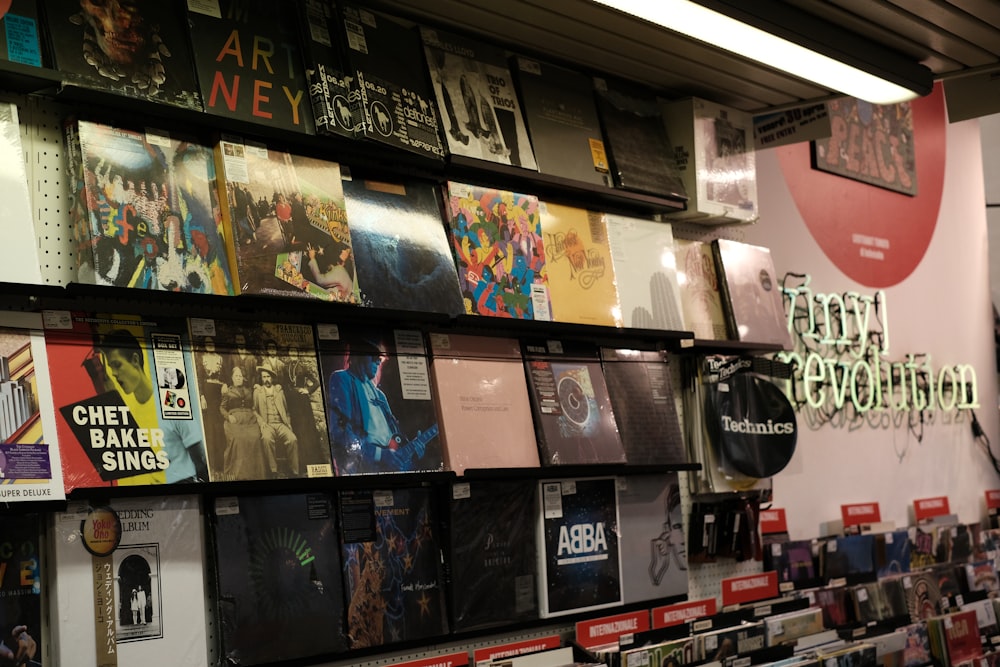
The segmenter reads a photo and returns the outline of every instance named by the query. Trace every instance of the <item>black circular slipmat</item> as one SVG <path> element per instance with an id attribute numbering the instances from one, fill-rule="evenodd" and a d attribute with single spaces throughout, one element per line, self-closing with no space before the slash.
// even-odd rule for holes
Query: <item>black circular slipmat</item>
<path id="1" fill-rule="evenodd" d="M 763 478 L 772 476 L 785 468 L 794 454 L 797 438 L 797 422 L 793 407 L 783 392 L 772 382 L 748 372 L 735 374 L 723 382 L 729 390 L 720 390 L 720 385 L 709 385 L 706 394 L 706 416 L 709 438 L 724 468 L 730 468 L 748 477 Z"/>

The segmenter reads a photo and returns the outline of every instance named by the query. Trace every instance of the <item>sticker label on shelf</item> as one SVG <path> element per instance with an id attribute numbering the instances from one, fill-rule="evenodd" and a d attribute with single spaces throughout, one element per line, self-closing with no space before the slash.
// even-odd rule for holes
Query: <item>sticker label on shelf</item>
<path id="1" fill-rule="evenodd" d="M 724 605 L 739 604 L 772 598 L 778 596 L 777 574 L 774 570 L 758 574 L 722 579 L 722 599 Z"/>
<path id="2" fill-rule="evenodd" d="M 601 645 L 615 643 L 624 635 L 648 631 L 650 627 L 649 611 L 641 610 L 635 612 L 576 622 L 576 642 L 586 648 L 590 648 Z"/>
<path id="3" fill-rule="evenodd" d="M 509 643 L 478 649 L 473 652 L 473 659 L 475 664 L 487 663 L 497 659 L 516 656 L 559 648 L 561 643 L 560 636 L 555 634 L 539 638 Z"/>
<path id="4" fill-rule="evenodd" d="M 706 599 L 692 601 L 657 607 L 652 610 L 652 621 L 653 629 L 660 629 L 688 622 L 698 618 L 715 615 L 717 611 L 717 604 L 715 598 L 706 598 Z"/>

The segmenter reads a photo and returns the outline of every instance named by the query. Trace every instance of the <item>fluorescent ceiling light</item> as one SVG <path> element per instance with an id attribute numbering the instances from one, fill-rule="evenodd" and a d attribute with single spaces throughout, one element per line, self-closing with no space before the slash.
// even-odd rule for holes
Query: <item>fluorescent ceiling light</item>
<path id="1" fill-rule="evenodd" d="M 840 43 L 825 49 L 817 36 L 804 34 L 798 39 L 801 26 L 816 22 L 813 17 L 804 17 L 788 5 L 776 8 L 758 0 L 740 3 L 738 8 L 729 7 L 725 1 L 701 0 L 701 4 L 688 0 L 594 0 L 597 2 L 746 58 L 753 60 L 835 91 L 876 104 L 891 104 L 913 99 L 930 92 L 931 80 L 930 72 L 916 63 L 902 62 L 910 71 L 896 78 L 902 81 L 894 82 L 865 70 L 860 59 L 870 54 L 874 47 L 879 49 L 878 57 L 885 60 L 884 48 L 869 44 L 854 48 L 852 53 L 840 53 L 851 48 L 851 44 Z M 891 67 L 900 63 L 873 62 L 869 68 L 891 76 Z M 799 20 L 800 26 L 783 21 L 783 16 Z M 790 38 L 777 35 L 770 30 L 776 26 Z M 760 18 L 757 22 L 768 30 L 743 22 Z M 771 10 L 769 17 L 758 14 L 763 7 Z M 850 41 L 857 42 L 860 38 L 853 34 Z M 845 59 L 855 61 L 859 66 L 848 64 Z M 838 37 L 834 35 L 828 40 L 836 43 Z M 824 54 L 821 50 L 832 52 L 836 57 Z M 734 18 L 721 12 L 726 11 L 740 18 Z M 703 5 L 718 7 L 718 11 Z M 898 54 L 890 54 L 901 60 Z"/>

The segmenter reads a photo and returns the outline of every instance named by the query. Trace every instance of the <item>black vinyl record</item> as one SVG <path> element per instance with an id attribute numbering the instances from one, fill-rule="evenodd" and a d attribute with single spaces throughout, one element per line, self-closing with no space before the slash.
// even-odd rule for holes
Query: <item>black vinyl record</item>
<path id="1" fill-rule="evenodd" d="M 752 478 L 770 477 L 784 469 L 794 454 L 797 438 L 796 418 L 793 407 L 782 391 L 771 382 L 750 372 L 739 372 L 710 388 L 706 395 L 706 415 L 709 437 L 716 454 L 725 469 L 730 469 Z"/>

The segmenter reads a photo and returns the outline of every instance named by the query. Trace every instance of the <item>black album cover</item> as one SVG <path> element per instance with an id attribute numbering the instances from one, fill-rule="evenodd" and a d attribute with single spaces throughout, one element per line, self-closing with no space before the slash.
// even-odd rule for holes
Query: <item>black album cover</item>
<path id="1" fill-rule="evenodd" d="M 616 422 L 623 442 L 628 463 L 634 465 L 651 465 L 685 463 L 687 459 L 674 397 L 672 373 L 669 356 L 665 352 L 607 348 L 601 350 L 603 369 Z"/>
<path id="2" fill-rule="evenodd" d="M 578 72 L 518 55 L 510 64 L 516 75 L 521 100 L 539 172 L 610 187 L 612 182 L 605 152 L 603 137 L 594 97 L 593 83 L 590 77 Z"/>
<path id="3" fill-rule="evenodd" d="M 40 542 L 42 529 L 39 514 L 10 514 L 0 519 L 0 541 L 0 606 L 0 662 L 4 662 L 4 645 L 14 655 L 25 659 L 24 663 L 15 662 L 11 664 L 44 665 L 42 648 L 45 643 L 43 634 L 41 605 L 42 579 Z"/>
<path id="4" fill-rule="evenodd" d="M 780 283 L 769 248 L 723 239 L 717 239 L 712 242 L 723 306 L 731 339 L 749 342 L 780 345 L 784 350 L 792 347 L 788 318 L 785 311 Z"/>
<path id="5" fill-rule="evenodd" d="M 449 519 L 450 591 L 454 631 L 463 631 L 531 620 L 538 617 L 536 578 L 537 556 L 535 517 L 536 505 L 536 485 L 534 481 L 509 480 L 495 481 L 477 480 L 453 485 Z"/>
<path id="6" fill-rule="evenodd" d="M 208 113 L 247 122 L 311 134 L 315 131 L 311 105 L 299 45 L 296 11 L 289 11 L 288 4 L 261 0 L 212 0 L 208 2 L 188 2 L 188 20 L 193 40 L 194 58 L 205 109 Z"/>
<path id="7" fill-rule="evenodd" d="M 415 180 L 388 182 L 354 178 L 343 183 L 352 245 L 355 257 L 362 304 L 370 307 L 440 313 L 454 316 L 465 312 L 452 252 L 442 219 L 440 191 L 432 182 Z"/>
<path id="8" fill-rule="evenodd" d="M 539 543 L 539 593 L 541 617 L 548 617 L 618 605 L 622 603 L 622 577 L 619 538 L 618 500 L 615 477 L 568 479 L 539 482 L 540 511 L 538 515 Z"/>
<path id="9" fill-rule="evenodd" d="M 344 608 L 335 501 L 330 493 L 310 493 L 267 496 L 245 496 L 216 499 L 211 521 L 217 574 L 218 604 L 223 653 L 228 664 L 261 665 L 280 660 L 300 658 L 346 650 L 346 641 L 342 631 Z"/>
<path id="10" fill-rule="evenodd" d="M 621 463 L 626 461 L 624 448 L 619 433 L 603 372 L 596 349 L 582 344 L 569 347 L 568 343 L 556 341 L 528 342 L 525 346 L 525 363 L 540 455 L 541 465 L 559 465 Z"/>
<path id="11" fill-rule="evenodd" d="M 191 56 L 191 47 L 182 9 L 179 2 L 143 2 L 127 0 L 112 3 L 71 0 L 55 0 L 44 3 L 53 67 L 74 84 L 137 98 L 198 110 L 202 110 L 202 100 Z"/>
<path id="12" fill-rule="evenodd" d="M 428 355 L 421 331 L 320 324 L 316 326 L 330 444 L 338 475 L 427 471 L 443 470 L 443 453 L 428 368 Z"/>
<path id="13" fill-rule="evenodd" d="M 339 17 L 333 0 L 304 0 L 299 3 L 301 40 L 310 100 L 317 132 L 321 134 L 337 135 L 354 138 L 362 123 L 356 115 L 352 105 L 356 106 L 361 94 L 355 74 L 346 72 Z"/>
<path id="14" fill-rule="evenodd" d="M 598 109 L 602 123 L 615 185 L 620 188 L 678 199 L 686 199 L 687 195 L 675 161 L 673 147 L 667 134 L 661 109 L 653 93 L 624 82 L 597 78 L 594 82 Z"/>
<path id="15" fill-rule="evenodd" d="M 347 605 L 347 630 L 350 648 L 372 647 L 394 642 L 416 640 L 446 634 L 448 629 L 444 588 L 442 578 L 438 519 L 431 488 L 424 487 L 386 490 L 356 490 L 340 492 L 343 568 Z"/>
<path id="16" fill-rule="evenodd" d="M 340 32 L 336 39 L 343 39 L 346 69 L 356 80 L 357 94 L 353 108 L 360 127 L 358 135 L 430 157 L 443 158 L 444 152 L 438 128 L 438 118 L 430 85 L 422 65 L 421 40 L 417 32 L 385 14 L 370 10 L 361 5 L 340 2 L 338 6 L 340 13 Z"/>
<path id="17" fill-rule="evenodd" d="M 420 32 L 441 122 L 441 133 L 445 138 L 449 153 L 533 170 L 537 167 L 512 76 L 502 49 L 481 39 L 422 27 Z"/>

